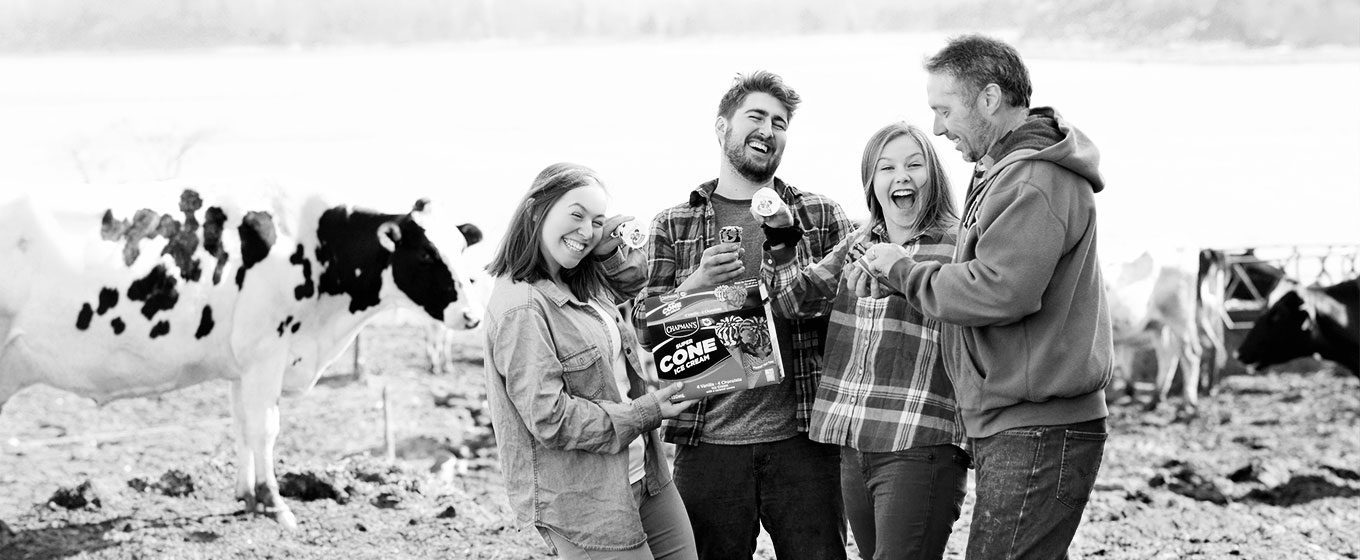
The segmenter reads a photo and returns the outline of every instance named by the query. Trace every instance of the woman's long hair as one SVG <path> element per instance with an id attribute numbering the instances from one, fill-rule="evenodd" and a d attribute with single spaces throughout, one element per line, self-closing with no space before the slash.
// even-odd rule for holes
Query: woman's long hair
<path id="1" fill-rule="evenodd" d="M 493 276 L 504 276 L 519 282 L 533 282 L 552 278 L 546 257 L 540 245 L 544 219 L 549 210 L 569 191 L 593 184 L 604 186 L 594 171 L 584 166 L 572 163 L 555 163 L 540 172 L 521 201 L 512 217 L 495 256 L 486 269 Z M 591 255 L 587 255 L 575 268 L 560 270 L 560 277 L 577 299 L 585 303 L 607 287 L 601 267 Z"/>
<path id="2" fill-rule="evenodd" d="M 928 136 L 918 127 L 902 122 L 896 122 L 886 126 L 873 134 L 867 143 L 862 157 L 861 176 L 867 203 L 874 225 L 884 224 L 884 211 L 876 196 L 873 183 L 878 161 L 885 146 L 891 141 L 902 136 L 910 136 L 920 147 L 925 157 L 928 170 L 927 184 L 918 186 L 919 213 L 911 228 L 917 233 L 932 229 L 952 227 L 958 221 L 958 214 L 951 194 L 949 181 L 944 172 L 936 151 Z"/>

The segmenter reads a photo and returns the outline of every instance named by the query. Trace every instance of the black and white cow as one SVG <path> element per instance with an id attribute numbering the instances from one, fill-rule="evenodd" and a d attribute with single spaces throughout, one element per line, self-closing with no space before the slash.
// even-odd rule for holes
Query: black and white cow
<path id="1" fill-rule="evenodd" d="M 214 379 L 230 380 L 238 450 L 237 496 L 249 511 L 263 511 L 291 529 L 296 520 L 279 495 L 272 450 L 279 430 L 279 395 L 306 392 L 377 312 L 396 306 L 414 307 L 453 328 L 474 328 L 482 308 L 468 296 L 461 254 L 470 241 L 481 237 L 473 225 L 456 226 L 436 218 L 427 200 L 417 201 L 410 213 L 388 214 L 329 205 L 314 197 L 294 206 L 272 197 L 250 203 L 228 197 L 210 199 L 195 188 L 174 188 L 163 195 L 162 204 L 129 204 L 84 213 L 23 197 L 0 206 L 0 408 L 18 390 L 33 384 L 44 384 L 102 401 L 157 394 Z"/>
<path id="2" fill-rule="evenodd" d="M 1343 365 L 1355 374 L 1360 375 L 1360 277 L 1326 287 L 1302 287 L 1286 292 L 1257 320 L 1237 351 L 1237 359 L 1251 367 L 1264 367 L 1315 354 Z"/>

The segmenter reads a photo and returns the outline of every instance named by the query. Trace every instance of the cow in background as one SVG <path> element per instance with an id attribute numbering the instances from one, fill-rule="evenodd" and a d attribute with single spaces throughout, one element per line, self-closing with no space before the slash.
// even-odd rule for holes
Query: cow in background
<path id="1" fill-rule="evenodd" d="M 0 358 L 0 406 L 26 385 L 45 384 L 102 402 L 163 393 L 213 379 L 229 380 L 238 454 L 236 493 L 248 510 L 267 513 L 287 528 L 297 527 L 294 516 L 278 494 L 273 446 L 279 432 L 279 395 L 305 393 L 375 314 L 392 307 L 413 308 L 454 328 L 472 328 L 480 319 L 480 309 L 466 294 L 463 253 L 476 228 L 439 219 L 426 199 L 418 201 L 409 212 L 391 214 L 328 204 L 315 196 L 296 206 L 280 195 L 248 199 L 237 187 L 221 198 L 202 195 L 199 188 L 160 188 L 147 199 L 135 202 L 129 188 L 115 187 L 100 193 L 120 195 L 121 202 L 89 212 L 25 196 L 0 205 Z"/>
<path id="2" fill-rule="evenodd" d="M 1256 322 L 1237 351 L 1237 359 L 1250 367 L 1263 367 L 1283 363 L 1293 359 L 1315 355 L 1338 363 L 1354 374 L 1360 375 L 1360 277 L 1326 287 L 1301 287 L 1284 292 Z"/>
<path id="3" fill-rule="evenodd" d="M 1212 360 L 1207 360 L 1201 389 L 1211 391 L 1216 387 L 1227 364 L 1227 326 L 1233 322 L 1229 312 L 1247 310 L 1264 310 L 1277 294 L 1277 288 L 1293 287 L 1292 280 L 1288 280 L 1284 270 L 1266 261 L 1256 258 L 1253 249 L 1232 252 L 1214 249 L 1202 249 L 1199 253 L 1198 280 L 1199 285 L 1198 302 L 1203 321 L 1202 329 L 1203 337 L 1208 341 L 1205 345 L 1206 354 L 1212 354 Z"/>
<path id="4" fill-rule="evenodd" d="M 1230 291 L 1236 291 L 1240 284 L 1230 290 L 1229 285 L 1233 272 L 1223 252 L 1211 249 L 1202 249 L 1199 253 L 1197 280 L 1197 304 L 1201 321 L 1201 331 L 1213 358 L 1206 360 L 1202 382 L 1202 388 L 1207 392 L 1212 392 L 1217 386 L 1228 360 L 1227 343 L 1228 300 L 1234 299 Z"/>
<path id="5" fill-rule="evenodd" d="M 1206 345 L 1219 355 L 1227 355 L 1222 346 L 1222 337 L 1213 337 L 1206 328 L 1210 311 L 1203 310 L 1199 304 L 1203 284 L 1199 281 L 1193 261 L 1180 253 L 1154 256 L 1145 252 L 1133 261 L 1106 268 L 1105 275 L 1114 339 L 1116 366 L 1123 370 L 1127 391 L 1132 392 L 1134 364 L 1138 349 L 1152 348 L 1156 359 L 1155 392 L 1147 407 L 1154 408 L 1166 399 L 1178 369 L 1184 373 L 1182 407 L 1190 413 L 1197 409 L 1201 363 Z"/>
<path id="6" fill-rule="evenodd" d="M 430 363 L 430 373 L 436 375 L 457 374 L 454 365 L 456 357 L 455 351 L 458 341 L 460 329 L 452 329 L 440 323 L 429 323 L 424 330 L 424 348 Z M 473 271 L 468 279 L 469 295 L 482 309 L 489 303 L 490 293 L 495 282 L 483 271 Z M 478 350 L 475 359 L 481 359 L 481 339 L 464 343 L 474 345 Z M 480 241 L 481 235 L 479 231 L 475 237 Z M 467 355 L 460 358 L 466 359 Z"/>

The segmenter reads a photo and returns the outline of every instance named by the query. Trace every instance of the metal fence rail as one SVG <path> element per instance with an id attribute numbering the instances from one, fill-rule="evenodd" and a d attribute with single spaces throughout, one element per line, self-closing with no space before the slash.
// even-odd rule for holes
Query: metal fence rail
<path id="1" fill-rule="evenodd" d="M 1269 305 L 1270 289 L 1254 284 L 1247 270 L 1248 265 L 1267 264 L 1283 270 L 1287 279 L 1300 285 L 1329 285 L 1360 276 L 1360 245 L 1319 244 L 1315 245 L 1282 245 L 1247 247 L 1214 248 L 1223 252 L 1228 271 L 1225 285 L 1220 293 L 1231 294 L 1240 287 L 1252 294 L 1250 299 L 1235 299 L 1224 302 L 1217 310 L 1226 328 L 1233 330 L 1249 330 L 1256 319 Z"/>

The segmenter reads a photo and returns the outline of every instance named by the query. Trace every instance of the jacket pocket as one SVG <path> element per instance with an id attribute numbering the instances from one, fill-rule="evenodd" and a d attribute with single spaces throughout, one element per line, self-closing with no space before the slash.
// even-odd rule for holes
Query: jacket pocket
<path id="1" fill-rule="evenodd" d="M 977 347 L 977 343 L 974 339 L 973 333 L 968 328 L 959 328 L 960 337 L 963 344 L 963 359 L 967 360 L 966 364 L 968 369 L 978 378 L 985 380 L 988 376 L 986 369 L 979 362 L 981 357 L 978 352 Z"/>
<path id="2" fill-rule="evenodd" d="M 564 383 L 568 392 L 573 395 L 593 400 L 602 398 L 604 394 L 605 373 L 601 364 L 602 360 L 601 352 L 595 346 L 590 346 L 582 350 L 575 352 L 560 360 L 563 371 Z"/>

